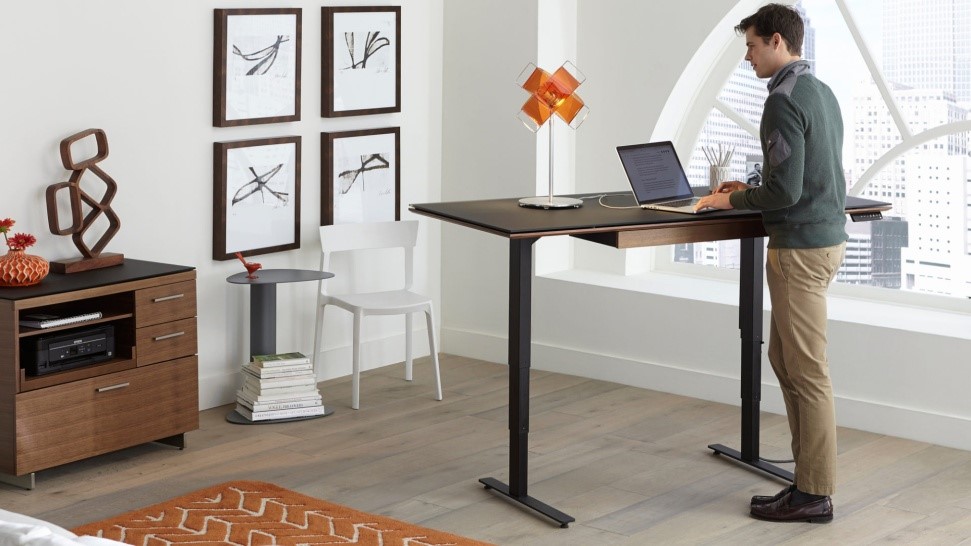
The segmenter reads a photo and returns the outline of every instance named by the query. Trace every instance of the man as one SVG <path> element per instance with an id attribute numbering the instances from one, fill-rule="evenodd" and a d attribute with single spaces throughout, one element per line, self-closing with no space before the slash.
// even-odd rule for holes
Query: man
<path id="1" fill-rule="evenodd" d="M 795 472 L 794 484 L 775 495 L 752 497 L 751 515 L 765 520 L 827 522 L 833 518 L 832 495 L 835 489 L 836 435 L 834 404 L 826 354 L 826 292 L 843 258 L 846 240 L 844 208 L 846 190 L 841 157 L 843 127 L 839 106 L 831 90 L 811 74 L 808 62 L 801 59 L 804 23 L 795 9 L 777 4 L 767 4 L 734 28 L 745 35 L 748 59 L 759 78 L 770 78 L 759 134 L 764 158 L 762 184 L 756 188 L 738 181 L 723 182 L 712 194 L 704 197 L 694 208 L 743 209 L 760 210 L 768 237 L 766 275 L 772 307 L 768 356 L 781 387 L 790 426 Z"/>

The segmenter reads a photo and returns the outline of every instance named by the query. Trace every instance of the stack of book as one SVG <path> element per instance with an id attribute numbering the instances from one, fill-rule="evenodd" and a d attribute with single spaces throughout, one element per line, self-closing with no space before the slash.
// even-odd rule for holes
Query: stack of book
<path id="1" fill-rule="evenodd" d="M 254 355 L 251 361 L 243 366 L 243 384 L 237 395 L 236 412 L 252 421 L 292 418 L 322 415 L 326 412 L 316 385 L 316 378 L 309 358 L 298 352 L 269 355 Z"/>

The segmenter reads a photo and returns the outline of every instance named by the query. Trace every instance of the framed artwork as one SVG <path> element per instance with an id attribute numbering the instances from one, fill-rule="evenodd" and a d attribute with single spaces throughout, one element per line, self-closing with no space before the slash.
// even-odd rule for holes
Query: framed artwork
<path id="1" fill-rule="evenodd" d="M 762 171 L 763 159 L 761 154 L 746 154 L 745 177 L 741 180 L 752 186 L 760 186 L 762 182 Z"/>
<path id="2" fill-rule="evenodd" d="M 399 162 L 400 130 L 398 127 L 333 133 L 321 133 L 322 180 L 321 197 L 321 225 L 400 220 L 400 166 Z"/>
<path id="3" fill-rule="evenodd" d="M 220 127 L 296 121 L 300 120 L 301 44 L 301 8 L 274 8 L 270 9 L 215 9 L 213 107 L 213 126 Z"/>
<path id="4" fill-rule="evenodd" d="M 300 194 L 301 136 L 282 137 L 214 143 L 214 163 L 213 260 L 235 259 L 235 251 L 247 256 L 300 248 Z"/>
<path id="5" fill-rule="evenodd" d="M 401 92 L 400 79 L 400 6 L 377 6 L 373 7 L 322 7 L 322 117 L 334 117 L 395 112 L 400 112 Z"/>

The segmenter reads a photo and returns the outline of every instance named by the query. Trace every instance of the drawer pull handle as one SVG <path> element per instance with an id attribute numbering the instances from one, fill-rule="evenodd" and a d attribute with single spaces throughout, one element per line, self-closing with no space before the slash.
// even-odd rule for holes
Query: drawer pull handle
<path id="1" fill-rule="evenodd" d="M 177 332 L 165 335 L 159 336 L 153 338 L 154 341 L 159 341 L 173 338 L 185 335 L 185 331 L 179 331 L 181 332 Z"/>
<path id="2" fill-rule="evenodd" d="M 130 386 L 130 382 L 127 382 L 114 385 L 98 388 L 97 387 L 96 392 L 100 393 L 113 390 L 124 388 Z"/>
<path id="3" fill-rule="evenodd" d="M 167 301 L 178 299 L 184 297 L 184 294 L 175 294 L 177 295 L 173 295 L 155 298 L 153 299 L 153 303 L 157 303 Z"/>

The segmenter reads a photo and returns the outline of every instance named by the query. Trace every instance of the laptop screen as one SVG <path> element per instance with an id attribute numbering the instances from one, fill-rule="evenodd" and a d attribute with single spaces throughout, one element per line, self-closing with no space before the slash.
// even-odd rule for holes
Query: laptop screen
<path id="1" fill-rule="evenodd" d="M 649 204 L 655 202 L 693 197 L 692 189 L 678 158 L 673 144 L 669 141 L 642 144 L 619 146 L 617 150 L 635 196 L 639 204 Z"/>

